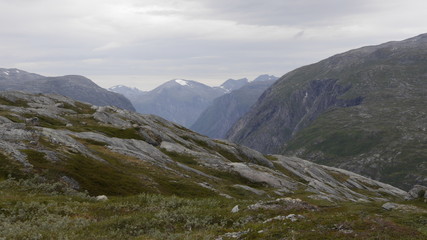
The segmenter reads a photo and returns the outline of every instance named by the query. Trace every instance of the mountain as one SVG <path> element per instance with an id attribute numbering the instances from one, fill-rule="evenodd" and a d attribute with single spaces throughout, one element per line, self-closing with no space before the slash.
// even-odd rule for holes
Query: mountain
<path id="1" fill-rule="evenodd" d="M 129 100 L 123 96 L 119 94 L 105 90 L 97 85 L 89 79 L 82 76 L 72 75 L 57 77 L 47 77 L 31 73 L 16 69 L 8 69 L 0 68 L 0 91 L 7 91 L 14 90 L 35 93 L 54 93 L 70 97 L 77 100 L 87 102 L 95 105 L 102 106 L 111 105 L 130 110 L 135 110 L 133 106 Z"/>
<path id="2" fill-rule="evenodd" d="M 122 93 L 131 100 L 135 107 L 137 112 L 147 114 L 154 114 L 187 127 L 192 125 L 199 116 L 201 112 L 205 110 L 211 103 L 213 99 L 224 94 L 228 90 L 217 87 L 214 88 L 198 82 L 189 80 L 176 79 L 167 82 L 163 84 L 151 91 L 134 94 L 137 90 L 130 93 L 128 90 L 120 92 Z M 121 91 L 111 87 L 110 90 L 119 92 Z"/>
<path id="3" fill-rule="evenodd" d="M 228 139 L 266 153 L 281 153 L 295 155 L 319 163 L 346 169 L 407 189 L 415 184 L 427 184 L 427 114 L 426 110 L 427 98 L 427 33 L 404 41 L 390 42 L 375 46 L 369 46 L 336 55 L 314 64 L 299 68 L 284 75 L 261 96 L 250 112 L 238 121 L 227 134 Z"/>
<path id="4" fill-rule="evenodd" d="M 232 92 L 230 91 L 236 90 L 242 87 L 248 83 L 250 81 L 246 78 L 242 78 L 237 80 L 231 79 L 226 80 L 223 84 L 220 85 L 220 87 L 228 91 L 226 92 Z"/>
<path id="5" fill-rule="evenodd" d="M 261 75 L 254 79 L 253 82 L 266 81 L 275 81 L 279 78 L 273 75 L 264 74 L 262 75 Z"/>
<path id="6" fill-rule="evenodd" d="M 54 94 L 32 94 L 20 92 L 0 92 L 0 198 L 1 208 L 0 235 L 6 239 L 232 239 L 240 238 L 257 239 L 276 239 L 296 235 L 304 239 L 344 239 L 353 238 L 374 239 L 380 235 L 388 239 L 426 239 L 425 219 L 427 211 L 422 199 L 403 202 L 403 198 L 409 197 L 408 193 L 389 185 L 341 169 L 323 166 L 297 158 L 278 155 L 264 155 L 252 149 L 226 141 L 212 140 L 154 115 L 144 115 L 110 106 L 104 107 L 94 106 Z M 421 188 L 414 193 L 420 197 Z"/>
<path id="7" fill-rule="evenodd" d="M 259 97 L 269 86 L 273 84 L 275 80 L 263 80 L 261 81 L 257 78 L 259 80 L 251 82 L 240 88 L 217 98 L 213 102 L 200 116 L 194 124 L 189 128 L 197 132 L 213 138 L 224 138 L 227 132 L 240 117 L 247 113 L 252 105 L 256 102 Z"/>
<path id="8" fill-rule="evenodd" d="M 137 88 L 133 87 L 133 88 L 122 85 L 117 85 L 107 89 L 110 91 L 115 92 L 121 94 L 126 97 L 132 102 L 138 98 L 139 96 L 143 95 L 148 92 L 147 91 L 143 91 Z"/>

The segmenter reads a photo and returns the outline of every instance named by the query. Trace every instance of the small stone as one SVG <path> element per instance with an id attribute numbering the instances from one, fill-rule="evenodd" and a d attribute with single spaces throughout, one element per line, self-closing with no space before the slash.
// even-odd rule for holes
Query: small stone
<path id="1" fill-rule="evenodd" d="M 231 211 L 232 213 L 236 213 L 239 212 L 239 206 L 237 205 L 233 207 Z"/>
<path id="2" fill-rule="evenodd" d="M 276 216 L 276 217 L 265 220 L 263 223 L 267 223 L 273 221 L 273 220 L 277 220 L 282 221 L 286 219 L 286 216 Z"/>
<path id="3" fill-rule="evenodd" d="M 414 187 L 408 192 L 409 196 L 408 200 L 410 200 L 420 198 L 427 198 L 427 187 L 422 185 L 414 185 Z"/>
<path id="4" fill-rule="evenodd" d="M 67 123 L 66 126 L 67 127 L 71 127 L 74 126 L 70 123 Z"/>
<path id="5" fill-rule="evenodd" d="M 96 200 L 99 201 L 107 201 L 108 199 L 109 198 L 105 195 L 100 195 L 96 197 Z"/>
<path id="6" fill-rule="evenodd" d="M 398 207 L 398 205 L 394 203 L 388 202 L 384 204 L 383 203 L 382 208 L 386 210 L 390 210 L 397 209 Z"/>
<path id="7" fill-rule="evenodd" d="M 293 222 L 298 221 L 296 220 L 304 218 L 304 216 L 295 214 L 288 214 L 290 215 L 286 216 L 286 219 L 288 219 L 292 221 Z"/>
<path id="8" fill-rule="evenodd" d="M 69 187 L 73 189 L 78 190 L 80 189 L 80 184 L 75 180 L 74 179 L 67 176 L 62 176 L 60 179 L 60 181 L 67 185 Z"/>
<path id="9" fill-rule="evenodd" d="M 31 125 L 38 126 L 39 124 L 39 118 L 35 117 L 31 118 L 25 120 L 26 123 Z"/>

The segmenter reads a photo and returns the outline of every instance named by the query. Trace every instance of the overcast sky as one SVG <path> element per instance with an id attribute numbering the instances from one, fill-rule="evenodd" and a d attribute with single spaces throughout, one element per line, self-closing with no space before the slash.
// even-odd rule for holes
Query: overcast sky
<path id="1" fill-rule="evenodd" d="M 87 76 L 103 87 L 121 84 L 149 90 L 168 80 L 179 78 L 195 80 L 210 85 L 218 85 L 229 78 L 252 78 L 265 73 L 280 76 L 300 66 L 316 62 L 331 55 L 366 45 L 373 45 L 392 40 L 400 40 L 427 32 L 426 10 L 427 1 L 421 0 L 214 0 L 0 0 L 0 68 L 16 68 L 48 76 L 75 74 Z"/>

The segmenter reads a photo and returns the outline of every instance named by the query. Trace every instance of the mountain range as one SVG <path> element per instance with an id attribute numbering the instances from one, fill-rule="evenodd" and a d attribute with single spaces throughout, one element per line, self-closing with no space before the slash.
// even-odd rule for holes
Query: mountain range
<path id="1" fill-rule="evenodd" d="M 267 75 L 261 75 L 261 76 L 239 88 L 231 92 L 217 98 L 213 100 L 213 102 L 207 109 L 202 112 L 200 116 L 190 128 L 191 129 L 197 132 L 213 138 L 224 138 L 229 129 L 233 126 L 235 122 L 245 115 L 263 92 L 279 78 Z"/>
<path id="2" fill-rule="evenodd" d="M 197 120 L 202 112 L 211 105 L 214 99 L 238 89 L 248 84 L 250 82 L 246 77 L 241 79 L 228 79 L 218 87 L 211 87 L 196 81 L 180 79 L 171 80 L 150 91 L 142 91 L 138 89 L 120 85 L 109 88 L 109 90 L 122 94 L 128 98 L 132 102 L 135 107 L 137 112 L 147 114 L 154 114 L 187 127 L 191 127 Z M 268 75 L 261 75 L 253 81 L 262 81 L 270 79 L 277 79 L 276 77 Z"/>
<path id="3" fill-rule="evenodd" d="M 17 69 L 10 69 L 0 68 L 0 91 L 9 91 L 13 90 L 18 91 L 22 91 L 34 93 L 54 93 L 70 97 L 77 100 L 87 102 L 95 105 L 102 106 L 110 105 L 119 107 L 121 108 L 135 111 L 135 109 L 129 100 L 122 95 L 112 92 L 100 87 L 86 77 L 75 75 L 71 75 L 56 77 L 47 77 Z"/>
<path id="4" fill-rule="evenodd" d="M 224 94 L 228 90 L 219 87 L 213 88 L 204 84 L 190 80 L 176 79 L 167 82 L 150 91 L 146 92 L 140 91 L 138 94 L 132 95 L 136 92 L 130 92 L 128 88 L 120 87 L 122 88 L 114 87 L 110 88 L 110 90 L 120 92 L 130 99 L 135 107 L 137 112 L 147 114 L 152 114 L 157 115 L 169 120 L 180 124 L 184 126 L 189 126 L 196 120 L 199 115 L 215 98 Z"/>
<path id="5" fill-rule="evenodd" d="M 407 189 L 416 184 L 427 184 L 427 111 L 427 33 L 406 40 L 390 42 L 375 46 L 364 47 L 333 56 L 317 63 L 301 67 L 286 74 L 262 94 L 251 110 L 234 125 L 227 135 L 227 139 L 265 153 L 277 153 L 301 157 L 317 163 L 343 168 Z"/>

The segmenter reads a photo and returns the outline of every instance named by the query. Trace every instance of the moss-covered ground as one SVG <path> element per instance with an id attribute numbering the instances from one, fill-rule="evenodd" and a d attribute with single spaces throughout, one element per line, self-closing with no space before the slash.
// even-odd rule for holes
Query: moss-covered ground
<path id="1" fill-rule="evenodd" d="M 108 200 L 103 202 L 97 201 L 86 193 L 76 192 L 59 183 L 48 183 L 43 177 L 35 177 L 24 180 L 8 179 L 0 181 L 0 239 L 198 239 L 215 239 L 221 235 L 224 239 L 236 239 L 227 237 L 226 233 L 242 233 L 240 239 L 412 239 L 427 239 L 427 204 L 421 201 L 404 202 L 418 207 L 416 211 L 383 210 L 380 203 L 344 203 L 334 204 L 305 199 L 311 206 L 315 206 L 316 210 L 292 206 L 276 210 L 250 210 L 246 207 L 256 202 L 255 200 L 232 200 L 218 197 L 186 198 L 145 193 L 128 196 L 110 196 Z M 294 221 L 288 220 L 267 220 L 279 216 L 287 216 L 291 213 L 303 216 Z M 238 204 L 241 211 L 231 214 L 231 209 Z"/>

